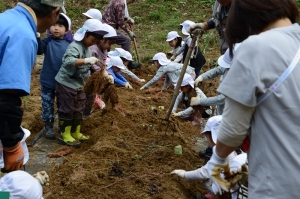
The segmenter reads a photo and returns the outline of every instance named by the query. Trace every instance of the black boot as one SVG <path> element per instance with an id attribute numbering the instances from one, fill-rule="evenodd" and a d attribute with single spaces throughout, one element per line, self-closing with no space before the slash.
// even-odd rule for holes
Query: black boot
<path id="1" fill-rule="evenodd" d="M 46 138 L 48 139 L 55 140 L 56 138 L 55 134 L 53 130 L 53 126 L 54 122 L 53 120 L 49 120 L 44 122 L 45 124 L 45 128 L 44 133 Z"/>
<path id="2" fill-rule="evenodd" d="M 128 69 L 135 69 L 140 68 L 142 64 L 137 62 L 131 61 L 130 63 L 129 61 Z"/>

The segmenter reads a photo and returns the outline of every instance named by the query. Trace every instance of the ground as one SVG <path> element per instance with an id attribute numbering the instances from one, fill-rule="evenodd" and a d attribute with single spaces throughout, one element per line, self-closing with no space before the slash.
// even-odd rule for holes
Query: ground
<path id="1" fill-rule="evenodd" d="M 92 136 L 90 140 L 82 144 L 79 149 L 72 149 L 71 154 L 57 158 L 50 158 L 45 155 L 62 147 L 54 141 L 49 141 L 42 136 L 33 147 L 29 147 L 30 159 L 25 169 L 32 174 L 38 171 L 46 170 L 50 177 L 50 185 L 43 187 L 44 199 L 65 198 L 121 198 L 125 199 L 134 198 L 196 198 L 196 194 L 205 194 L 202 182 L 188 182 L 175 176 L 171 176 L 170 172 L 175 169 L 193 170 L 202 165 L 203 161 L 196 152 L 205 147 L 205 143 L 199 134 L 203 128 L 194 126 L 188 121 L 174 120 L 179 128 L 179 132 L 174 132 L 173 126 L 166 130 L 166 124 L 162 123 L 160 129 L 161 118 L 165 118 L 173 93 L 171 88 L 164 92 L 148 91 L 139 91 L 140 86 L 133 83 L 134 90 L 127 90 L 121 87 L 116 88 L 120 99 L 121 110 L 112 109 L 110 104 L 103 110 L 96 110 L 92 112 L 92 117 L 83 121 L 82 133 Z M 29 145 L 34 137 L 43 129 L 43 123 L 41 119 L 41 105 L 39 77 L 39 66 L 44 58 L 39 56 L 32 74 L 31 94 L 23 99 L 24 116 L 22 126 L 30 130 L 31 134 L 27 141 Z M 144 63 L 141 70 L 133 71 L 148 81 L 155 75 L 155 68 L 149 63 Z M 200 87 L 209 96 L 215 96 L 219 80 L 215 79 L 203 83 Z M 177 144 L 182 146 L 182 155 L 174 154 L 174 148 Z M 211 53 L 205 56 L 211 60 L 216 60 L 217 54 Z M 209 62 L 203 67 L 202 72 L 213 67 Z M 152 88 L 161 88 L 163 81 L 156 83 Z M 157 107 L 164 106 L 163 110 Z"/>

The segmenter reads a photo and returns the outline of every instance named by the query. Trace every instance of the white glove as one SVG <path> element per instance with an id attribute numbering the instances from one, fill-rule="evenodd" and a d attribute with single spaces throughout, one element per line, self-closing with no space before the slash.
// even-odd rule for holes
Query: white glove
<path id="1" fill-rule="evenodd" d="M 172 61 L 174 61 L 176 58 L 176 54 L 175 54 L 169 59 Z"/>
<path id="2" fill-rule="evenodd" d="M 143 86 L 139 89 L 142 90 L 146 89 L 145 88 L 145 86 Z"/>
<path id="3" fill-rule="evenodd" d="M 129 24 L 133 25 L 134 23 L 134 19 L 133 19 L 130 17 L 129 16 L 127 20 Z"/>
<path id="4" fill-rule="evenodd" d="M 107 74 L 109 73 L 105 70 L 104 70 L 103 74 L 106 80 L 108 80 L 109 84 L 114 84 L 114 79 L 112 75 L 111 74 Z"/>
<path id="5" fill-rule="evenodd" d="M 226 180 L 223 177 L 227 176 L 226 175 L 230 175 L 229 161 L 228 157 L 224 158 L 219 157 L 216 153 L 216 146 L 214 146 L 213 149 L 213 153 L 210 159 L 207 163 L 207 169 L 210 176 L 210 177 L 216 186 L 217 186 L 219 194 L 222 195 L 222 190 L 229 191 L 230 183 Z M 222 178 L 221 174 L 225 175 L 223 176 Z"/>
<path id="6" fill-rule="evenodd" d="M 194 85 L 197 86 L 199 86 L 197 85 L 203 81 L 203 76 L 201 75 L 199 76 L 198 76 L 194 82 Z"/>
<path id="7" fill-rule="evenodd" d="M 125 88 L 132 89 L 134 88 L 128 83 L 130 82 L 126 82 L 125 84 Z"/>
<path id="8" fill-rule="evenodd" d="M 33 177 L 37 179 L 41 185 L 45 185 L 48 186 L 49 184 L 49 178 L 48 174 L 44 171 L 40 171 L 33 175 Z"/>
<path id="9" fill-rule="evenodd" d="M 179 170 L 174 170 L 169 174 L 175 174 L 182 178 L 185 178 L 185 175 L 186 171 L 185 170 L 181 170 L 177 169 Z"/>
<path id="10" fill-rule="evenodd" d="M 172 117 L 176 117 L 180 116 L 179 113 L 178 111 L 178 113 L 174 112 L 172 112 L 171 115 Z"/>
<path id="11" fill-rule="evenodd" d="M 40 38 L 40 33 L 38 32 L 36 32 L 36 37 L 39 38 Z"/>
<path id="12" fill-rule="evenodd" d="M 200 97 L 198 94 L 197 97 L 192 97 L 191 99 L 190 106 L 195 106 L 200 105 Z"/>
<path id="13" fill-rule="evenodd" d="M 202 29 L 200 30 L 205 31 L 205 27 L 204 23 L 195 23 L 195 24 L 190 26 L 187 31 L 189 32 L 187 33 L 193 33 L 193 31 L 197 29 Z"/>
<path id="14" fill-rule="evenodd" d="M 132 41 L 133 40 L 135 40 L 133 39 L 137 37 L 135 35 L 134 32 L 130 31 L 129 31 L 129 35 Z"/>
<path id="15" fill-rule="evenodd" d="M 100 60 L 95 57 L 88 57 L 90 58 L 85 58 L 84 61 L 85 64 L 89 64 L 92 65 L 98 62 L 100 62 L 98 61 Z"/>
<path id="16" fill-rule="evenodd" d="M 140 79 L 140 82 L 145 82 L 145 79 Z"/>

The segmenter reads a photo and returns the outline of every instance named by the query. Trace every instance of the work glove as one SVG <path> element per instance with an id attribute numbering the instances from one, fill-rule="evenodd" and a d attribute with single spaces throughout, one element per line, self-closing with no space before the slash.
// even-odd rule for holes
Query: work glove
<path id="1" fill-rule="evenodd" d="M 45 185 L 48 186 L 49 184 L 49 178 L 48 174 L 44 171 L 40 171 L 33 175 L 34 178 L 38 180 L 41 185 Z"/>
<path id="2" fill-rule="evenodd" d="M 132 41 L 133 40 L 135 40 L 133 39 L 137 37 L 135 35 L 134 32 L 130 31 L 129 31 L 129 35 Z"/>
<path id="3" fill-rule="evenodd" d="M 98 61 L 100 60 L 95 57 L 88 57 L 90 58 L 85 58 L 84 61 L 85 64 L 89 64 L 92 65 L 98 63 L 96 62 L 100 62 Z"/>
<path id="4" fill-rule="evenodd" d="M 197 97 L 192 97 L 191 99 L 190 106 L 195 106 L 200 105 L 200 97 L 198 94 Z"/>
<path id="5" fill-rule="evenodd" d="M 103 74 L 105 78 L 109 83 L 110 84 L 114 84 L 114 79 L 112 75 L 110 74 L 105 70 L 104 70 Z"/>
<path id="6" fill-rule="evenodd" d="M 130 82 L 126 82 L 125 84 L 125 88 L 132 89 L 134 88 L 128 83 Z"/>
<path id="7" fill-rule="evenodd" d="M 145 86 L 143 86 L 139 89 L 142 90 L 146 89 L 145 88 Z"/>
<path id="8" fill-rule="evenodd" d="M 145 82 L 145 79 L 140 79 L 140 82 Z"/>
<path id="9" fill-rule="evenodd" d="M 4 171 L 8 172 L 18 170 L 22 167 L 24 158 L 24 152 L 22 148 L 21 142 L 18 142 L 15 146 L 9 147 L 3 147 L 4 159 Z"/>
<path id="10" fill-rule="evenodd" d="M 198 76 L 194 82 L 194 85 L 197 86 L 199 86 L 197 85 L 203 81 L 203 76 L 201 75 L 199 76 Z"/>
<path id="11" fill-rule="evenodd" d="M 172 61 L 174 61 L 176 58 L 176 54 L 175 54 L 169 59 Z"/>
<path id="12" fill-rule="evenodd" d="M 176 117 L 180 116 L 179 113 L 173 112 L 171 114 L 172 117 Z"/>
<path id="13" fill-rule="evenodd" d="M 133 19 L 130 17 L 129 16 L 127 20 L 130 25 L 134 25 L 134 19 Z"/>
<path id="14" fill-rule="evenodd" d="M 222 195 L 222 190 L 224 190 L 227 192 L 229 191 L 230 183 L 226 180 L 223 178 L 230 175 L 229 161 L 228 157 L 224 158 L 219 157 L 216 153 L 216 146 L 214 146 L 213 149 L 213 153 L 210 159 L 207 163 L 207 169 L 211 179 L 217 187 L 219 194 Z"/>
<path id="15" fill-rule="evenodd" d="M 193 31 L 197 30 L 195 29 L 200 29 L 201 31 L 205 31 L 205 27 L 204 23 L 195 23 L 195 24 L 190 26 L 187 31 L 189 32 L 187 33 L 193 34 Z"/>
<path id="16" fill-rule="evenodd" d="M 185 178 L 185 174 L 186 172 L 187 171 L 183 170 L 177 169 L 179 170 L 174 170 L 169 174 L 175 174 L 182 178 Z"/>

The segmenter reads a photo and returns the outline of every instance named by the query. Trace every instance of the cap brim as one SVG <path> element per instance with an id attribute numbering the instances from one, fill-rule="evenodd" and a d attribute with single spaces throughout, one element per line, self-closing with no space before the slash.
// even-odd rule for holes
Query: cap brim
<path id="1" fill-rule="evenodd" d="M 188 36 L 189 35 L 191 34 L 189 33 L 188 33 L 186 29 L 185 29 L 183 26 L 182 31 L 183 34 Z"/>
<path id="2" fill-rule="evenodd" d="M 73 39 L 76 41 L 82 41 L 82 39 L 83 39 L 85 34 L 87 30 L 82 30 L 81 28 L 75 32 Z"/>
<path id="3" fill-rule="evenodd" d="M 218 65 L 224 68 L 230 68 L 230 64 L 226 63 L 223 58 L 224 58 L 224 55 L 223 55 L 219 57 L 218 60 Z"/>
<path id="4" fill-rule="evenodd" d="M 115 66 L 121 69 L 125 69 L 125 66 Z"/>
<path id="5" fill-rule="evenodd" d="M 60 7 L 64 14 L 66 14 L 66 10 L 64 6 L 62 6 Z"/>
<path id="6" fill-rule="evenodd" d="M 87 17 L 88 17 L 92 19 L 94 18 L 90 15 L 86 13 L 81 13 L 84 15 Z"/>
<path id="7" fill-rule="evenodd" d="M 168 42 L 174 40 L 176 38 L 170 38 L 166 40 Z"/>

